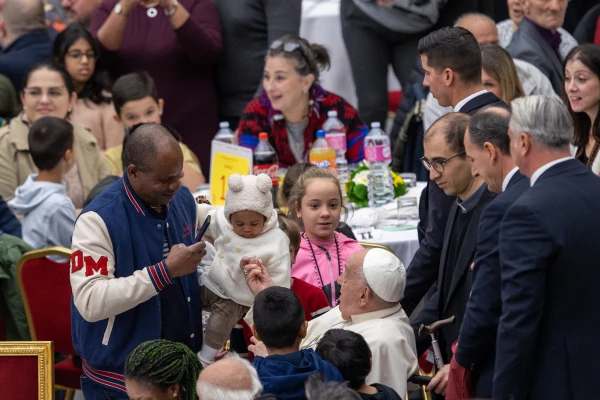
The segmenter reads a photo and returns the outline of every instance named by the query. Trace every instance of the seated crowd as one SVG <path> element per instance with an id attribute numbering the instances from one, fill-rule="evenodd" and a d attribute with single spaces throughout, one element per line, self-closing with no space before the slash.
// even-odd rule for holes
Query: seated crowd
<path id="1" fill-rule="evenodd" d="M 578 7 L 582 22 L 574 36 L 591 42 L 579 44 L 566 28 L 567 0 L 507 0 L 508 20 L 483 6 L 456 4 L 403 7 L 399 0 L 341 0 L 341 25 L 357 89 L 358 107 L 322 86 L 321 75 L 334 61 L 329 49 L 299 36 L 302 0 L 291 0 L 284 5 L 264 0 L 62 0 L 4 0 L 0 2 L 0 254 L 10 261 L 0 265 L 0 319 L 5 319 L 7 340 L 29 340 L 27 321 L 16 283 L 9 279 L 20 256 L 30 250 L 58 246 L 70 249 L 72 343 L 82 370 L 80 388 L 85 399 L 253 400 L 420 399 L 422 385 L 438 399 L 525 399 L 593 397 L 596 349 L 592 332 L 600 302 L 594 294 L 600 254 L 600 40 L 588 32 L 598 7 Z M 395 172 L 414 172 L 427 181 L 419 199 L 418 249 L 407 266 L 391 250 L 358 241 L 345 221 L 351 207 L 338 176 L 307 161 L 317 132 L 334 110 L 346 130 L 346 161 L 352 168 L 363 162 L 369 124 L 387 122 L 382 76 L 371 76 L 390 64 L 401 82 L 404 92 L 389 133 Z M 194 194 L 209 178 L 211 143 L 220 121 L 229 122 L 239 145 L 254 150 L 265 132 L 285 175 L 274 203 L 274 176 L 230 174 L 223 207 Z M 454 320 L 436 329 L 438 320 Z"/>

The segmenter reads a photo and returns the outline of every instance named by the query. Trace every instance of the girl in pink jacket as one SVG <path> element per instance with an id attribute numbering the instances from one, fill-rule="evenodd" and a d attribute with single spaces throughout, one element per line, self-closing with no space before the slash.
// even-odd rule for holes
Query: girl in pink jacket
<path id="1" fill-rule="evenodd" d="M 340 293 L 340 285 L 336 282 L 344 270 L 346 261 L 353 253 L 363 249 L 355 240 L 335 231 L 339 224 L 341 211 L 344 207 L 342 200 L 342 194 L 339 182 L 335 176 L 320 168 L 310 168 L 303 173 L 294 186 L 290 194 L 289 211 L 290 217 L 297 220 L 304 230 L 301 236 L 300 250 L 297 255 L 295 263 L 292 267 L 292 276 L 323 289 L 332 308 L 336 306 Z"/>

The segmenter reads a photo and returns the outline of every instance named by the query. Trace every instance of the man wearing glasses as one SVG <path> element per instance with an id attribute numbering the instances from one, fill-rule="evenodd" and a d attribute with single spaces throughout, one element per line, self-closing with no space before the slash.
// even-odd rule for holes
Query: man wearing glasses
<path id="1" fill-rule="evenodd" d="M 464 136 L 471 117 L 462 113 L 453 112 L 442 117 L 433 124 L 424 136 L 424 156 L 421 160 L 430 173 L 430 179 L 449 196 L 457 198 L 451 205 L 443 240 L 438 277 L 435 292 L 426 302 L 424 308 L 416 317 L 412 324 L 416 337 L 421 324 L 429 325 L 436 321 L 454 316 L 457 322 L 452 326 L 438 331 L 438 339 L 445 367 L 436 374 L 427 389 L 440 394 L 445 394 L 452 351 L 451 346 L 457 339 L 471 288 L 471 265 L 473 261 L 477 240 L 479 218 L 486 205 L 496 196 L 487 190 L 487 186 L 479 175 L 472 172 L 472 162 L 466 156 L 464 144 Z M 417 356 L 421 355 L 430 345 L 430 338 L 417 338 Z"/>
<path id="2" fill-rule="evenodd" d="M 506 104 L 492 93 L 484 89 L 481 77 L 481 52 L 478 42 L 470 32 L 460 27 L 446 27 L 431 33 L 420 40 L 419 51 L 425 74 L 423 83 L 442 106 L 452 106 L 454 111 L 472 115 L 484 107 L 491 105 L 508 108 Z M 407 270 L 407 284 L 402 305 L 409 316 L 435 281 L 438 275 L 444 233 L 452 200 L 447 197 L 448 192 L 439 187 L 433 182 L 428 182 L 427 186 L 422 192 L 420 204 L 420 227 L 423 231 L 423 237 L 420 241 L 420 247 Z"/>
<path id="3" fill-rule="evenodd" d="M 0 44 L 2 48 L 0 52 L 0 73 L 10 79 L 17 93 L 21 91 L 26 73 L 34 66 L 40 63 L 52 59 L 52 40 L 45 25 L 43 4 L 41 0 L 0 0 Z"/>

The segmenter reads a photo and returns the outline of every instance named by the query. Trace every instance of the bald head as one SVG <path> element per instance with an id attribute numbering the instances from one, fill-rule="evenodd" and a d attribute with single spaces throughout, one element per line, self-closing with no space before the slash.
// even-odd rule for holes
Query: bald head
<path id="1" fill-rule="evenodd" d="M 476 13 L 469 13 L 462 16 L 456 21 L 455 26 L 461 27 L 471 32 L 480 45 L 487 44 L 498 44 L 499 40 L 498 33 L 495 22 L 491 18 L 484 14 Z"/>
<path id="2" fill-rule="evenodd" d="M 362 280 L 364 280 L 364 275 L 362 269 L 364 262 L 366 256 L 369 250 L 365 249 L 354 253 L 348 258 L 346 267 L 348 271 L 352 274 L 359 274 L 355 276 L 362 276 Z M 366 285 L 366 280 L 365 283 Z"/>
<path id="3" fill-rule="evenodd" d="M 151 123 L 146 123 L 134 128 L 127 136 L 122 155 L 123 167 L 125 170 L 129 165 L 133 164 L 142 170 L 148 170 L 155 164 L 159 153 L 182 152 L 177 141 L 167 128 L 159 124 Z"/>
<path id="4" fill-rule="evenodd" d="M 197 388 L 197 392 L 201 400 L 240 400 L 253 399 L 262 391 L 262 387 L 256 371 L 248 361 L 235 356 L 232 356 L 216 362 L 203 369 L 198 379 Z"/>
<path id="5" fill-rule="evenodd" d="M 2 15 L 2 19 L 10 39 L 8 41 L 13 41 L 19 37 L 36 29 L 45 29 L 45 25 L 44 8 L 42 0 L 5 0 L 0 4 L 0 8 Z M 8 40 L 3 40 L 2 46 L 6 46 L 10 43 L 6 43 Z"/>
<path id="6" fill-rule="evenodd" d="M 424 143 L 434 136 L 440 134 L 444 135 L 446 143 L 447 143 L 453 152 L 457 154 L 465 151 L 463 142 L 464 138 L 464 134 L 469 124 L 471 118 L 469 115 L 458 112 L 453 112 L 446 114 L 434 122 L 424 135 Z"/>

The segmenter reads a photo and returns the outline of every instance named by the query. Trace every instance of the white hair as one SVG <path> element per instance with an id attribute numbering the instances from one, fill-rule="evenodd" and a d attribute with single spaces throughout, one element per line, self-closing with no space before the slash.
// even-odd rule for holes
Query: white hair
<path id="1" fill-rule="evenodd" d="M 530 95 L 532 96 L 521 97 L 511 101 L 512 115 L 509 125 L 514 134 L 525 133 L 532 137 L 534 141 L 550 149 L 562 149 L 569 145 L 572 141 L 574 130 L 572 119 L 565 105 L 560 101 L 552 97 L 539 95 Z"/>
<path id="2" fill-rule="evenodd" d="M 261 394 L 263 387 L 260 381 L 256 370 L 249 361 L 240 357 L 235 353 L 229 353 L 228 358 L 237 360 L 245 367 L 249 374 L 251 379 L 251 388 L 247 390 L 233 390 L 225 387 L 219 386 L 209 382 L 198 380 L 196 387 L 200 400 L 252 400 L 256 397 Z"/>

